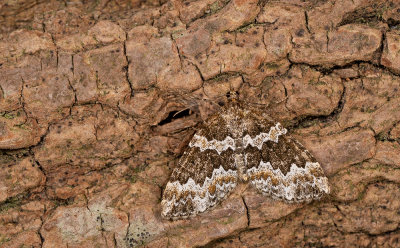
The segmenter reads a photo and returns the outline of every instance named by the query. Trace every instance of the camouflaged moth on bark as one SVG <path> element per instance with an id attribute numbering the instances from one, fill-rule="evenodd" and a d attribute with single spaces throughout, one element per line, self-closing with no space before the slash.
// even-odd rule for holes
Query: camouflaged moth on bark
<path id="1" fill-rule="evenodd" d="M 177 219 L 191 217 L 212 207 L 221 201 L 241 182 L 250 182 L 261 194 L 289 202 L 308 202 L 314 199 L 318 199 L 329 192 L 328 180 L 316 159 L 298 142 L 287 134 L 287 130 L 262 112 L 253 109 L 243 108 L 233 96 L 226 106 L 218 113 L 206 120 L 193 137 L 174 170 L 165 188 L 162 199 L 162 217 L 169 219 Z"/>

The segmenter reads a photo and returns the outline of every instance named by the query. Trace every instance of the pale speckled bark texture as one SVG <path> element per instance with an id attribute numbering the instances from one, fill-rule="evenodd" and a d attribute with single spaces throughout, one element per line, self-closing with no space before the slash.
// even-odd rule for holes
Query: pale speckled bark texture
<path id="1" fill-rule="evenodd" d="M 101 0 L 97 1 L 67 0 L 2 0 L 0 4 L 0 247 L 316 247 L 400 247 L 400 1 L 366 0 L 287 0 L 267 1 L 245 0 Z M 290 134 L 297 138 L 319 161 L 329 179 L 332 193 L 326 199 L 308 204 L 288 204 L 263 197 L 250 187 L 241 186 L 221 204 L 210 211 L 188 220 L 171 221 L 160 219 L 160 200 L 163 188 L 179 156 L 198 125 L 226 102 L 226 93 L 233 89 L 239 92 L 241 101 L 265 111 L 288 128 Z"/>

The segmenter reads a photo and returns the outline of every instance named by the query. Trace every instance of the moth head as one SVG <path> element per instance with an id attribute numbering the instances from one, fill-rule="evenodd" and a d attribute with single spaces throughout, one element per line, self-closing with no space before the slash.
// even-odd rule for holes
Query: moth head
<path id="1" fill-rule="evenodd" d="M 239 99 L 239 92 L 231 90 L 232 91 L 229 91 L 226 95 L 227 98 L 229 102 L 232 102 L 237 103 Z"/>

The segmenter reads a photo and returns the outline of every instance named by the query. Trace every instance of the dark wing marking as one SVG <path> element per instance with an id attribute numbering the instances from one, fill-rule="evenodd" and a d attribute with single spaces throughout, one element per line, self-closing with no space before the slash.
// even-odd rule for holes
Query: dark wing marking
<path id="1" fill-rule="evenodd" d="M 298 142 L 283 132 L 277 139 L 268 140 L 260 145 L 254 145 L 251 143 L 244 149 L 245 161 L 245 170 L 244 177 L 248 180 L 263 194 L 291 202 L 296 202 L 309 201 L 313 199 L 318 199 L 324 195 L 329 193 L 329 188 L 328 181 L 324 174 L 322 169 L 319 164 L 311 154 Z"/>
<path id="2" fill-rule="evenodd" d="M 201 130 L 195 135 L 190 143 L 188 148 L 178 162 L 178 166 L 174 169 L 169 181 L 166 186 L 161 203 L 162 209 L 162 216 L 165 218 L 175 219 L 193 216 L 214 206 L 227 196 L 237 185 L 237 169 L 235 163 L 234 155 L 235 145 L 233 139 L 226 137 L 222 140 L 209 140 L 200 134 L 211 132 L 207 129 L 214 128 L 212 127 L 206 127 Z"/>

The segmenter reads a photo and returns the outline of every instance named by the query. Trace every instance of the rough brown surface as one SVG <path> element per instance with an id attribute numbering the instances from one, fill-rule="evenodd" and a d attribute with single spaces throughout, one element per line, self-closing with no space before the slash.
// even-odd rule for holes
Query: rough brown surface
<path id="1" fill-rule="evenodd" d="M 136 0 L 63 1 L 6 0 L 0 2 L 0 247 L 233 247 L 400 247 L 400 5 L 398 1 L 366 0 L 305 1 L 205 0 L 175 1 Z M 160 218 L 160 201 L 162 190 L 179 156 L 199 123 L 219 109 L 226 99 L 225 94 L 232 89 L 238 91 L 242 102 L 258 107 L 285 125 L 293 135 L 307 147 L 321 164 L 330 181 L 332 192 L 325 200 L 308 204 L 287 204 L 262 197 L 254 189 L 240 187 L 218 207 L 193 219 L 170 222 Z"/>

